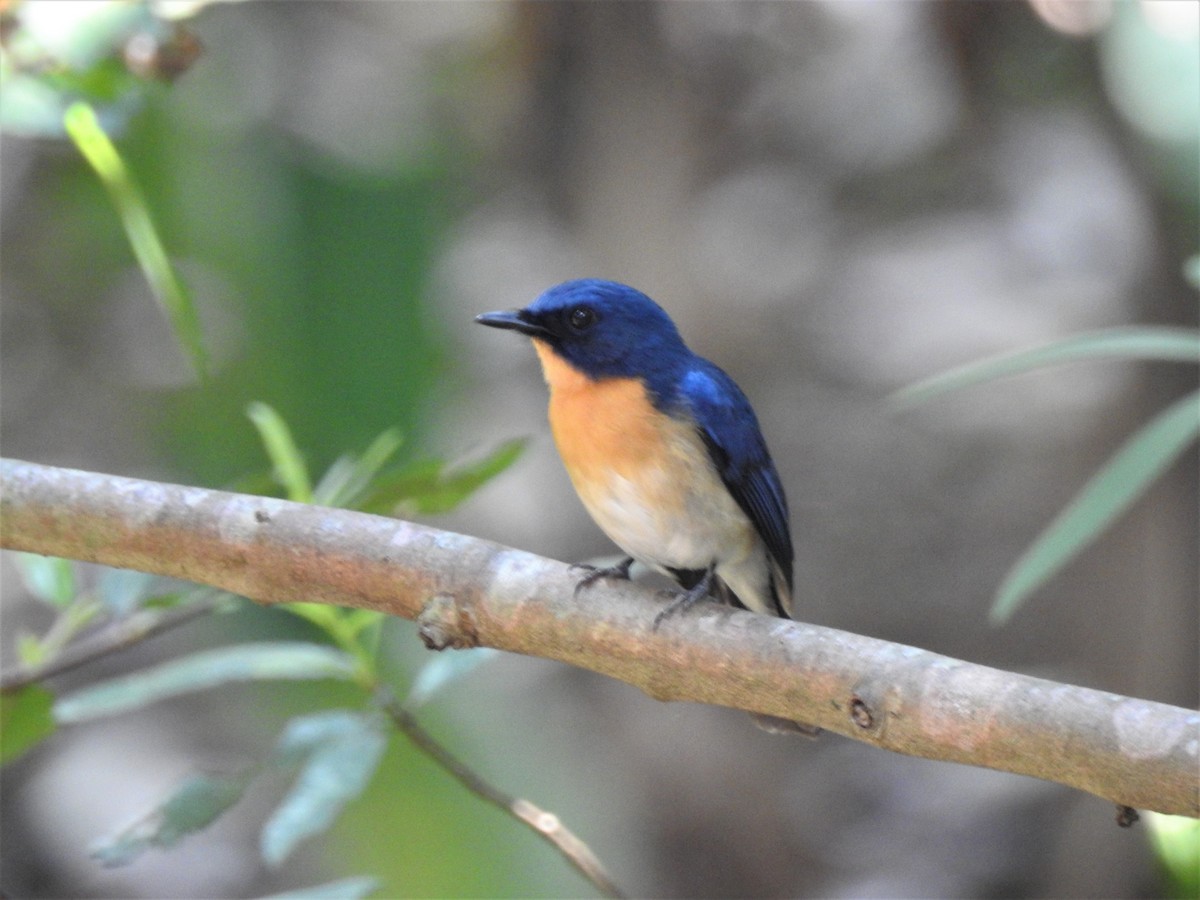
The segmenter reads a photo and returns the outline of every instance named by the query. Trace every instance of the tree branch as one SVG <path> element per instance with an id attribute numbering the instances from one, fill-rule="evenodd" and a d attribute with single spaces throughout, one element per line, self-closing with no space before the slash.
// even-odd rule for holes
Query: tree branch
<path id="1" fill-rule="evenodd" d="M 282 501 L 2 460 L 0 464 L 0 546 L 131 568 L 208 584 L 266 603 L 306 600 L 373 609 L 418 621 L 425 641 L 435 647 L 486 646 L 563 661 L 630 682 L 657 699 L 711 703 L 807 722 L 892 751 L 1035 776 L 1075 787 L 1125 806 L 1200 817 L 1200 713 L 975 665 L 907 646 L 712 605 L 666 621 L 657 632 L 651 626 L 661 603 L 652 591 L 628 583 L 596 584 L 578 601 L 573 595 L 577 577 L 563 564 L 480 540 L 403 521 Z"/>
<path id="2" fill-rule="evenodd" d="M 475 795 L 516 818 L 553 846 L 606 897 L 620 898 L 625 896 L 610 877 L 600 861 L 586 844 L 564 825 L 558 817 L 525 799 L 510 795 L 493 786 L 454 756 L 425 730 L 411 713 L 393 697 L 389 695 L 382 698 L 383 706 L 395 725 L 419 748 Z"/>

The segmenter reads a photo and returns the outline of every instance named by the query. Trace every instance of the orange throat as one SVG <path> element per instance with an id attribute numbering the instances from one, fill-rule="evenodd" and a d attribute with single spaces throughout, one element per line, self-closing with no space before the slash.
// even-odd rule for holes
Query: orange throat
<path id="1" fill-rule="evenodd" d="M 607 480 L 613 472 L 628 477 L 668 451 L 661 426 L 662 415 L 653 408 L 643 382 L 635 378 L 610 378 L 593 380 L 561 358 L 545 342 L 535 339 L 534 343 L 550 393 L 549 418 L 555 441 L 568 473 L 585 502 L 593 484 Z"/>

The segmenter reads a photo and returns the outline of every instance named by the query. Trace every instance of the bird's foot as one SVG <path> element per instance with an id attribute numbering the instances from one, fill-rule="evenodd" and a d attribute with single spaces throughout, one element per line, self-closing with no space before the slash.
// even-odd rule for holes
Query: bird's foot
<path id="1" fill-rule="evenodd" d="M 574 594 L 577 598 L 582 590 L 599 580 L 604 579 L 630 580 L 630 569 L 635 560 L 631 557 L 627 557 L 616 565 L 605 567 L 599 567 L 581 563 L 572 564 L 569 569 L 585 571 L 585 573 L 575 587 Z"/>
<path id="2" fill-rule="evenodd" d="M 696 584 L 682 593 L 674 594 L 672 602 L 656 615 L 653 622 L 652 630 L 656 631 L 664 620 L 680 612 L 685 611 L 700 601 L 708 597 L 713 583 L 715 567 L 710 567 Z"/>

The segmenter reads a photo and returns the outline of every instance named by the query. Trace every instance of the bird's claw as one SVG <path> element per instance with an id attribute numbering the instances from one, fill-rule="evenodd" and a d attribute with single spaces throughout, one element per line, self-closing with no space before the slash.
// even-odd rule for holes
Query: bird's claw
<path id="1" fill-rule="evenodd" d="M 701 580 L 691 588 L 681 593 L 663 592 L 673 598 L 671 603 L 657 613 L 652 624 L 652 631 L 657 631 L 661 623 L 666 619 L 678 613 L 688 609 L 698 602 L 708 597 L 711 589 L 713 577 L 713 569 L 710 568 Z"/>
<path id="2" fill-rule="evenodd" d="M 630 569 L 634 561 L 633 558 L 626 558 L 615 566 L 599 567 L 582 563 L 575 563 L 570 566 L 570 570 L 581 570 L 585 573 L 576 585 L 574 591 L 576 598 L 583 589 L 602 579 L 609 579 L 630 580 Z"/>

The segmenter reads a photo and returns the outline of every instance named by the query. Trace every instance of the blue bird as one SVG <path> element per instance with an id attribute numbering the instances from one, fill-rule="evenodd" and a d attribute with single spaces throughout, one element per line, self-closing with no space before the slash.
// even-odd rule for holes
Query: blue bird
<path id="1" fill-rule="evenodd" d="M 788 618 L 792 617 L 793 555 L 786 498 L 751 405 L 736 383 L 720 368 L 690 351 L 666 311 L 639 290 L 611 281 L 582 278 L 552 287 L 523 309 L 480 314 L 474 321 L 493 327 L 517 331 L 531 337 L 550 391 L 549 422 L 561 457 L 577 493 L 594 521 L 628 557 L 617 566 L 588 571 L 579 588 L 605 577 L 627 577 L 634 560 L 673 578 L 685 591 L 657 615 L 654 624 L 714 593 L 725 602 L 761 613 Z"/>

